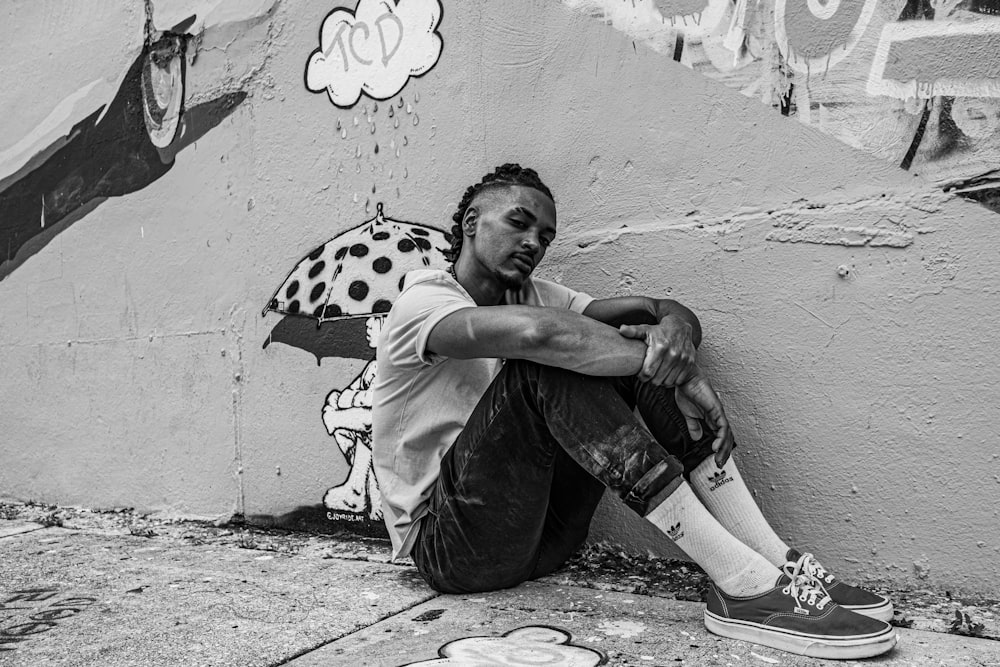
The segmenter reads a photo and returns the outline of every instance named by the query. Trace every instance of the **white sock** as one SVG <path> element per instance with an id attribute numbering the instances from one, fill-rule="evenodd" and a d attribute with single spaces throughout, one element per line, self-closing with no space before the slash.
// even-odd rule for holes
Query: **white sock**
<path id="1" fill-rule="evenodd" d="M 706 507 L 730 533 L 762 555 L 772 564 L 779 567 L 787 561 L 788 545 L 779 538 L 761 512 L 732 458 L 721 469 L 717 467 L 714 457 L 709 456 L 690 474 L 690 484 Z"/>
<path id="2" fill-rule="evenodd" d="M 730 596 L 749 596 L 763 593 L 773 589 L 780 575 L 780 570 L 766 559 L 728 532 L 699 501 L 688 484 L 684 482 L 660 504 L 644 517 L 658 528 L 701 567 L 721 590 Z"/>

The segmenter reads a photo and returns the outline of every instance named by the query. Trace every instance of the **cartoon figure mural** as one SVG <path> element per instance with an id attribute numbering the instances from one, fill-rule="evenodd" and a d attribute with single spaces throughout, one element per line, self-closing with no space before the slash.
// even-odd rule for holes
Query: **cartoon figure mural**
<path id="1" fill-rule="evenodd" d="M 608 659 L 603 652 L 571 643 L 572 635 L 563 629 L 549 626 L 526 626 L 506 633 L 500 637 L 469 637 L 450 642 L 439 649 L 440 658 L 408 663 L 412 667 L 425 667 L 451 665 L 550 665 L 554 667 L 595 667 L 606 664 Z"/>
<path id="2" fill-rule="evenodd" d="M 137 54 L 124 72 L 109 72 L 70 94 L 17 143 L 0 152 L 0 281 L 69 226 L 82 219 L 110 197 L 129 195 L 158 180 L 174 166 L 176 155 L 225 119 L 248 95 L 243 89 L 224 90 L 217 80 L 224 73 L 208 71 L 188 72 L 198 49 L 232 27 L 256 24 L 268 15 L 275 0 L 249 6 L 234 0 L 176 3 L 170 11 L 155 11 L 152 3 L 146 3 L 145 34 Z"/>
<path id="3" fill-rule="evenodd" d="M 312 323 L 310 328 L 322 330 L 360 319 L 365 321 L 367 347 L 370 351 L 367 365 L 347 386 L 329 391 L 321 411 L 321 419 L 326 432 L 333 437 L 350 470 L 343 482 L 328 489 L 323 497 L 328 519 L 341 522 L 373 522 L 382 533 L 380 496 L 372 465 L 371 419 L 372 385 L 377 367 L 374 352 L 384 317 L 402 288 L 404 275 L 410 270 L 424 268 L 443 268 L 447 265 L 444 252 L 451 244 L 445 232 L 431 227 L 386 217 L 380 202 L 375 217 L 329 240 L 312 251 L 295 266 L 273 295 L 262 315 L 272 311 Z M 270 338 L 265 344 L 282 342 L 309 350 L 310 344 L 287 333 L 280 342 Z M 310 350 L 318 358 L 337 355 Z M 341 355 L 347 357 L 361 356 L 352 350 Z"/>
<path id="4" fill-rule="evenodd" d="M 332 513 L 336 512 L 363 513 L 375 521 L 382 518 L 379 487 L 373 471 L 371 435 L 372 429 L 372 388 L 377 367 L 373 358 L 350 384 L 342 390 L 333 389 L 327 396 L 322 415 L 323 421 L 329 435 L 333 437 L 351 468 L 347 478 L 343 483 L 328 490 L 323 499 L 324 506 Z M 372 350 L 376 348 L 384 316 L 372 316 L 366 319 L 366 338 Z"/>
<path id="5" fill-rule="evenodd" d="M 941 187 L 1000 212 L 1000 67 L 1000 0 L 632 0 L 562 0 L 567 6 L 604 19 L 615 27 L 678 62 L 847 143 L 924 176 Z"/>

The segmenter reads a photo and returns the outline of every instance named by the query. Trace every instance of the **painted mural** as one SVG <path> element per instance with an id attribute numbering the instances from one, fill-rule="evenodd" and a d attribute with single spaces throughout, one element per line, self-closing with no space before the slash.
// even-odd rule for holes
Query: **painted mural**
<path id="1" fill-rule="evenodd" d="M 306 89 L 316 93 L 325 93 L 336 107 L 349 108 L 355 105 L 363 94 L 374 100 L 387 100 L 400 92 L 411 77 L 418 77 L 430 71 L 438 61 L 444 43 L 437 31 L 443 11 L 439 0 L 406 0 L 400 4 L 395 0 L 360 0 L 354 12 L 340 7 L 329 13 L 320 25 L 319 46 L 309 57 L 305 71 Z"/>
<path id="2" fill-rule="evenodd" d="M 439 649 L 439 658 L 409 663 L 413 667 L 428 667 L 442 665 L 548 665 L 563 667 L 595 667 L 606 664 L 608 659 L 604 652 L 571 643 L 572 635 L 563 629 L 550 626 L 526 626 L 506 633 L 500 637 L 468 637 L 447 643 Z"/>
<path id="3" fill-rule="evenodd" d="M 319 420 L 328 436 L 332 437 L 349 470 L 343 481 L 327 489 L 321 500 L 332 525 L 367 534 L 384 534 L 379 490 L 372 463 L 372 385 L 376 371 L 375 350 L 384 318 L 402 287 L 405 274 L 412 269 L 447 267 L 444 252 L 451 244 L 443 230 L 387 217 L 380 202 L 375 217 L 340 234 L 312 250 L 298 262 L 272 296 L 262 315 L 272 312 L 284 315 L 264 345 L 279 342 L 307 351 L 319 360 L 327 357 L 360 358 L 368 361 L 361 372 L 346 385 L 334 388 L 325 396 Z M 365 353 L 358 352 L 358 322 L 364 322 Z M 326 335 L 308 334 L 308 330 L 326 331 Z M 344 344 L 344 350 L 337 351 L 337 340 Z M 284 322 L 298 320 L 302 327 Z"/>
<path id="4" fill-rule="evenodd" d="M 386 216 L 386 199 L 400 199 L 400 185 L 409 177 L 408 150 L 437 132 L 433 123 L 422 125 L 417 108 L 421 97 L 413 81 L 431 71 L 439 60 L 444 44 L 438 29 L 444 12 L 439 0 L 358 0 L 353 9 L 336 7 L 320 20 L 318 45 L 305 59 L 304 82 L 307 92 L 324 93 L 332 104 L 329 139 L 342 143 L 344 160 L 335 168 L 337 177 L 349 170 L 352 182 L 359 185 L 351 198 L 369 219 L 326 242 L 301 259 L 274 293 L 263 313 L 275 312 L 284 316 L 272 328 L 262 347 L 277 343 L 309 353 L 320 366 L 325 358 L 362 360 L 366 363 L 356 377 L 347 378 L 316 399 L 320 414 L 315 426 L 336 445 L 333 470 L 347 468 L 347 475 L 322 493 L 322 520 L 314 507 L 299 507 L 278 521 L 304 524 L 314 529 L 347 530 L 364 535 L 386 537 L 378 485 L 373 471 L 371 432 L 372 385 L 377 367 L 375 351 L 382 323 L 401 288 L 404 274 L 412 269 L 447 267 L 443 251 L 451 246 L 446 231 Z"/>
<path id="5" fill-rule="evenodd" d="M 20 140 L 0 153 L 0 281 L 6 277 L 68 227 L 82 219 L 110 197 L 124 196 L 147 187 L 173 168 L 176 155 L 223 121 L 248 96 L 244 90 L 224 92 L 190 106 L 185 105 L 189 61 L 194 59 L 197 47 L 190 47 L 215 31 L 258 20 L 262 14 L 247 15 L 247 8 L 233 4 L 231 0 L 213 0 L 191 5 L 199 13 L 166 18 L 178 20 L 167 29 L 155 29 L 153 3 L 146 3 L 147 18 L 141 49 L 123 73 L 109 72 L 107 77 L 87 83 L 69 95 Z M 266 15 L 272 6 L 265 2 L 252 9 Z"/>
<path id="6" fill-rule="evenodd" d="M 1000 0 L 561 0 L 569 7 L 595 16 L 680 63 L 849 144 L 926 177 L 942 188 L 1000 211 Z"/>

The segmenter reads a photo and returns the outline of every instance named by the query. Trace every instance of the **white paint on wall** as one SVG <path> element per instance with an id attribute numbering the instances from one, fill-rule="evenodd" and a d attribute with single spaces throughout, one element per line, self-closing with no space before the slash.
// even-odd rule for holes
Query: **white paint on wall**
<path id="1" fill-rule="evenodd" d="M 98 79 L 83 86 L 63 99 L 36 127 L 19 139 L 16 143 L 0 153 L 0 188 L 5 179 L 22 167 L 60 137 L 65 135 L 73 122 L 105 104 L 113 96 L 115 89 L 110 81 Z"/>
<path id="2" fill-rule="evenodd" d="M 774 34 L 776 43 L 787 64 L 802 74 L 825 74 L 847 57 L 858 43 L 868 27 L 876 8 L 877 0 L 832 0 L 824 3 L 817 0 L 807 0 L 805 9 L 797 2 L 785 0 L 774 0 Z"/>
<path id="3" fill-rule="evenodd" d="M 326 16 L 321 25 L 319 47 L 309 56 L 305 74 L 306 87 L 313 92 L 326 92 L 331 102 L 338 107 L 348 108 L 353 106 L 363 93 L 374 100 L 385 100 L 394 96 L 405 86 L 410 77 L 422 76 L 435 66 L 440 56 L 443 44 L 441 36 L 437 31 L 443 11 L 439 0 L 409 0 L 397 5 L 395 0 L 360 0 L 355 11 L 336 9 Z"/>
<path id="4" fill-rule="evenodd" d="M 266 16 L 273 10 L 278 0 L 151 0 L 150 5 L 152 12 L 152 27 L 158 31 L 167 31 L 194 18 L 185 31 L 195 36 L 207 30 L 229 24 L 251 22 Z"/>
<path id="5" fill-rule="evenodd" d="M 867 82 L 867 92 L 871 95 L 883 95 L 902 99 L 929 99 L 942 96 L 955 96 L 967 98 L 1000 98 L 1000 62 L 996 51 L 1000 45 L 1000 17 L 977 17 L 960 20 L 918 21 L 885 25 L 882 30 Z M 942 63 L 935 66 L 920 68 L 913 66 L 911 77 L 892 76 L 887 70 L 889 63 L 900 59 L 903 55 L 892 50 L 909 43 L 914 47 L 906 54 L 921 59 L 941 59 Z M 934 47 L 953 42 L 956 48 L 955 53 L 941 53 Z M 943 64 L 950 60 L 959 62 L 947 67 Z M 936 74 L 943 69 L 948 73 Z"/>

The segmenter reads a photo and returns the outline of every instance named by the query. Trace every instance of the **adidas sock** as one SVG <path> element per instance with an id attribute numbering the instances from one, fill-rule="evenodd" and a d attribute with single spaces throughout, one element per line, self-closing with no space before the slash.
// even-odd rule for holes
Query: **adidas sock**
<path id="1" fill-rule="evenodd" d="M 686 482 L 681 484 L 665 500 L 647 514 L 645 518 L 657 527 L 702 568 L 721 590 L 730 596 L 749 596 L 763 593 L 773 589 L 781 572 L 773 564 L 728 532 L 711 514 L 697 498 Z"/>
<path id="2" fill-rule="evenodd" d="M 722 469 L 718 468 L 713 457 L 709 456 L 691 473 L 690 484 L 704 505 L 731 534 L 763 556 L 774 565 L 780 568 L 787 560 L 789 546 L 779 538 L 763 515 L 743 479 L 733 459 L 729 460 Z"/>

